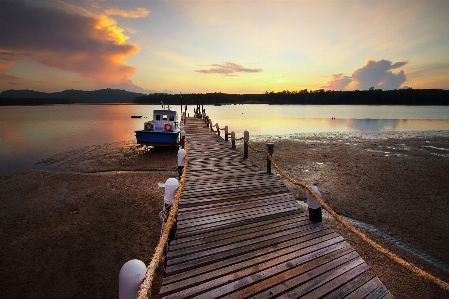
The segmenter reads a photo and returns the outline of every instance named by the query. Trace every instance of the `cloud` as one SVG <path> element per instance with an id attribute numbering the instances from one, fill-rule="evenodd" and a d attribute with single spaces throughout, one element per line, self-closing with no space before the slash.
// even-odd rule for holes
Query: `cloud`
<path id="1" fill-rule="evenodd" d="M 25 52 L 29 54 L 26 58 L 37 61 L 45 65 L 75 72 L 83 76 L 92 78 L 101 83 L 118 83 L 128 80 L 137 69 L 126 64 L 124 59 L 137 53 L 139 49 L 136 45 L 126 44 L 127 36 L 123 34 L 124 30 L 117 26 L 116 21 L 105 15 L 93 16 L 83 15 L 57 8 L 29 6 L 24 1 L 18 0 L 13 1 L 2 0 L 2 8 L 0 12 L 0 52 L 5 53 L 0 61 L 5 61 L 4 68 L 11 67 L 11 62 L 16 62 L 25 58 L 21 53 Z M 7 56 L 12 57 L 10 61 L 3 59 Z"/>
<path id="2" fill-rule="evenodd" d="M 0 71 L 5 71 L 9 70 L 12 65 L 17 61 L 19 61 L 23 59 L 30 54 L 17 53 L 11 52 L 1 51 L 0 54 Z"/>
<path id="3" fill-rule="evenodd" d="M 261 69 L 252 69 L 246 68 L 241 65 L 230 62 L 225 62 L 227 63 L 219 64 L 214 64 L 210 65 L 211 68 L 204 70 L 195 70 L 195 72 L 197 72 L 207 74 L 219 74 L 227 76 L 237 76 L 236 73 L 255 73 L 264 71 Z"/>
<path id="4" fill-rule="evenodd" d="M 384 59 L 377 61 L 373 59 L 368 59 L 365 66 L 356 70 L 351 76 L 343 76 L 343 74 L 333 75 L 332 80 L 327 83 L 327 86 L 322 87 L 334 90 L 344 90 L 351 82 L 355 87 L 355 89 L 363 90 L 367 90 L 372 87 L 376 89 L 390 90 L 393 89 L 399 89 L 401 85 L 406 81 L 406 76 L 403 70 L 401 70 L 396 74 L 390 71 L 404 66 L 407 62 L 399 62 L 392 64 L 392 62 Z"/>
<path id="5" fill-rule="evenodd" d="M 104 10 L 107 15 L 115 15 L 127 18 L 140 18 L 148 16 L 150 14 L 150 10 L 149 10 L 145 8 L 136 8 L 136 10 L 125 10 L 117 8 L 109 8 Z"/>
<path id="6" fill-rule="evenodd" d="M 357 70 L 353 73 L 352 78 L 355 81 L 357 89 L 364 90 L 369 89 L 370 87 L 386 89 L 396 89 L 400 87 L 400 85 L 406 81 L 405 73 L 401 71 L 397 74 L 392 73 L 391 70 L 398 68 L 406 64 L 406 62 L 399 62 L 394 64 L 390 61 L 382 59 L 376 62 L 374 59 L 368 59 L 365 66 Z"/>
<path id="7" fill-rule="evenodd" d="M 344 90 L 348 84 L 352 82 L 352 78 L 347 76 L 345 76 L 342 74 L 338 74 L 336 75 L 332 75 L 332 81 L 328 82 L 328 86 L 325 86 L 328 88 L 332 90 Z"/>
<path id="8" fill-rule="evenodd" d="M 23 80 L 22 79 L 18 77 L 12 76 L 6 74 L 0 73 L 0 81 L 4 81 L 5 82 L 9 85 L 20 85 Z"/>

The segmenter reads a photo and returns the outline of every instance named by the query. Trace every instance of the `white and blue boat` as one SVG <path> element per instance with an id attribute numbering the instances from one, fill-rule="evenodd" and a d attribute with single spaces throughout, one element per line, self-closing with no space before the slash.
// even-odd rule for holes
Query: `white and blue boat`
<path id="1" fill-rule="evenodd" d="M 137 144 L 147 145 L 152 146 L 175 146 L 179 143 L 180 127 L 177 118 L 177 112 L 169 109 L 163 109 L 159 110 L 153 110 L 153 120 L 148 122 L 144 122 L 144 130 L 135 130 L 135 135 L 137 140 Z"/>

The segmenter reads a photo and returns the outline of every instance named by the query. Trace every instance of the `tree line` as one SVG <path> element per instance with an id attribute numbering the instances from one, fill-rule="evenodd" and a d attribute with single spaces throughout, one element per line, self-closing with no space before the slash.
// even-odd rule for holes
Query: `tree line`
<path id="1" fill-rule="evenodd" d="M 165 104 L 176 105 L 184 104 L 191 105 L 201 104 L 208 105 L 237 104 L 263 103 L 268 104 L 298 104 L 321 105 L 449 105 L 449 90 L 435 89 L 406 89 L 382 91 L 373 89 L 361 91 L 357 90 L 353 91 L 326 91 L 322 90 L 311 91 L 305 90 L 292 92 L 288 91 L 276 92 L 267 92 L 264 94 L 233 94 L 217 93 L 195 94 L 151 94 L 134 98 L 134 103 L 139 104 L 160 104 L 161 102 Z"/>

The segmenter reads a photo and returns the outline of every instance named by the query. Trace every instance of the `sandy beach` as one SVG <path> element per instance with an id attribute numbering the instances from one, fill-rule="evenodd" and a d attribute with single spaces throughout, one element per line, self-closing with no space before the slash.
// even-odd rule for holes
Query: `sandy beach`
<path id="1" fill-rule="evenodd" d="M 38 162 L 56 171 L 20 171 L 0 173 L 1 236 L 2 298 L 118 298 L 118 274 L 122 265 L 128 260 L 136 258 L 149 263 L 160 235 L 160 220 L 158 215 L 162 206 L 164 189 L 157 186 L 170 177 L 176 177 L 176 151 L 144 151 L 130 141 L 86 147 L 53 156 Z M 264 148 L 267 141 L 275 144 L 274 161 L 294 179 L 317 185 L 327 203 L 340 214 L 372 225 L 393 237 L 449 265 L 449 224 L 447 220 L 449 211 L 449 132 L 349 134 L 309 134 L 282 136 L 263 136 L 250 139 L 256 148 Z M 346 238 L 356 249 L 396 298 L 449 298 L 448 293 L 397 265 L 365 244 L 329 217 L 324 217 L 324 222 Z M 361 230 L 397 254 L 449 283 L 449 273 L 437 265 L 430 263 L 366 229 Z M 267 158 L 250 150 L 249 159 L 264 170 Z M 301 203 L 305 200 L 305 190 L 286 182 L 287 186 Z"/>

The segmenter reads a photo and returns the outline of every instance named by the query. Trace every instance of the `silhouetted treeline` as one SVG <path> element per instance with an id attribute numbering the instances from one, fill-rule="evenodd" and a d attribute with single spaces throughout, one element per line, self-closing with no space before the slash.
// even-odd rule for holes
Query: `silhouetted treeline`
<path id="1" fill-rule="evenodd" d="M 143 104 L 161 104 L 162 101 L 165 104 L 175 105 L 184 104 L 190 105 L 203 104 L 207 105 L 222 104 L 247 103 L 266 103 L 266 95 L 262 94 L 236 94 L 214 93 L 207 93 L 205 94 L 185 94 L 179 95 L 173 94 L 150 94 L 145 96 L 137 97 L 134 101 L 134 103 Z"/>
<path id="2" fill-rule="evenodd" d="M 60 104 L 71 104 L 76 103 L 72 100 L 65 99 L 51 98 L 0 98 L 0 106 L 25 105 L 29 106 L 36 105 L 41 105 Z"/>
<path id="3" fill-rule="evenodd" d="M 270 92 L 263 94 L 235 94 L 217 93 L 195 94 L 168 94 L 158 93 L 146 95 L 138 93 L 115 89 L 105 89 L 93 91 L 67 90 L 60 92 L 51 93 L 39 92 L 31 90 L 7 90 L 0 93 L 0 105 L 31 105 L 54 104 L 93 103 L 125 103 L 148 104 L 158 104 L 162 103 L 173 105 L 185 104 L 190 105 L 202 104 L 209 105 L 249 103 L 284 104 L 338 105 L 342 104 L 349 105 L 449 105 L 449 90 L 435 89 L 408 89 L 381 91 L 372 89 L 363 91 L 326 91 L 322 90 L 310 91 L 306 90 L 294 91 Z"/>
<path id="4" fill-rule="evenodd" d="M 130 92 L 125 90 L 115 89 L 102 89 L 100 90 L 91 91 L 75 90 L 67 90 L 59 92 L 49 93 L 41 92 L 30 90 L 7 90 L 0 93 L 0 105 L 31 105 L 54 104 L 90 103 L 132 103 L 135 98 L 144 94 L 140 93 Z"/>
<path id="5" fill-rule="evenodd" d="M 207 105 L 249 103 L 288 104 L 334 105 L 449 105 L 449 90 L 433 89 L 411 89 L 391 90 L 385 91 L 372 89 L 364 91 L 326 91 L 322 90 L 312 91 L 304 90 L 292 92 L 288 91 L 278 92 L 267 92 L 264 94 L 226 94 L 222 93 L 188 94 L 177 95 L 165 94 L 150 94 L 145 96 L 137 97 L 133 103 L 146 104 L 159 104 L 161 103 L 175 105 L 184 104 L 191 105 L 202 104 Z"/>

